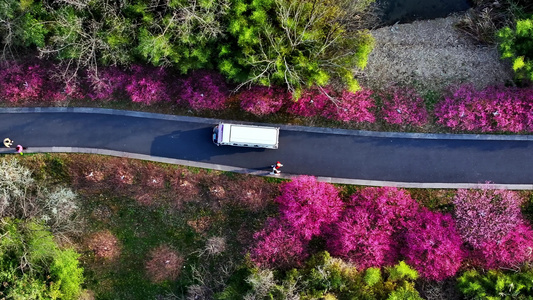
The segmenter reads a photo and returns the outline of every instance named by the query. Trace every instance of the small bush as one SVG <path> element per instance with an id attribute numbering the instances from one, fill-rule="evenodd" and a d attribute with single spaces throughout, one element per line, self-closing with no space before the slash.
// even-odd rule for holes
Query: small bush
<path id="1" fill-rule="evenodd" d="M 38 101 L 42 100 L 44 90 L 47 86 L 47 76 L 45 68 L 41 64 L 33 62 L 22 64 L 11 62 L 4 68 L 0 70 L 0 98 L 6 101 L 13 102 L 18 102 L 23 100 Z"/>
<path id="2" fill-rule="evenodd" d="M 521 272 L 513 272 L 497 270 L 490 270 L 485 273 L 480 272 L 476 270 L 468 270 L 457 278 L 458 287 L 462 294 L 469 299 L 529 299 L 533 293 L 533 272 L 530 270 L 525 270 Z"/>
<path id="3" fill-rule="evenodd" d="M 506 27 L 498 31 L 499 47 L 502 54 L 502 58 L 509 58 L 513 60 L 513 69 L 519 79 L 526 79 L 533 83 L 533 16 L 528 17 L 530 18 L 516 20 L 515 28 Z"/>
<path id="4" fill-rule="evenodd" d="M 262 116 L 272 114 L 277 112 L 281 109 L 282 105 L 290 100 L 290 95 L 280 88 L 275 87 L 253 86 L 253 87 L 238 94 L 238 97 L 240 101 L 240 105 L 242 109 L 257 116 Z"/>
<path id="5" fill-rule="evenodd" d="M 89 98 L 95 100 L 103 100 L 108 101 L 118 99 L 123 95 L 125 95 L 126 90 L 125 90 L 129 80 L 129 77 L 127 73 L 117 67 L 109 66 L 111 67 L 105 67 L 98 69 L 98 73 L 94 70 L 89 73 L 87 79 L 91 89 L 88 95 Z"/>
<path id="6" fill-rule="evenodd" d="M 145 266 L 147 274 L 151 281 L 158 283 L 168 280 L 173 281 L 180 275 L 182 267 L 183 267 L 184 259 L 179 253 L 173 250 L 167 245 L 163 245 L 156 248 L 149 252 L 149 259 L 146 263 Z"/>
<path id="7" fill-rule="evenodd" d="M 322 114 L 325 117 L 336 120 L 346 122 L 354 121 L 359 123 L 363 122 L 374 123 L 376 119 L 373 111 L 375 107 L 375 101 L 370 90 L 361 90 L 354 93 L 345 90 L 338 101 L 331 101 L 327 106 L 325 110 Z"/>
<path id="8" fill-rule="evenodd" d="M 327 88 L 320 89 L 316 88 L 312 88 L 303 90 L 300 97 L 296 100 L 290 103 L 287 110 L 288 113 L 304 117 L 311 117 L 315 116 L 320 115 L 331 100 L 326 94 L 332 94 L 332 92 Z"/>
<path id="9" fill-rule="evenodd" d="M 437 122 L 453 130 L 459 130 L 489 132 L 495 132 L 499 131 L 510 132 L 516 132 L 533 131 L 533 89 L 529 88 L 517 88 L 489 87 L 480 91 L 475 90 L 472 86 L 466 85 L 458 88 L 443 100 L 436 104 L 434 113 L 437 119 Z"/>
<path id="10" fill-rule="evenodd" d="M 95 233 L 89 238 L 88 243 L 88 247 L 94 252 L 95 256 L 101 258 L 114 259 L 120 255 L 120 247 L 118 239 L 109 231 L 102 231 Z"/>
<path id="11" fill-rule="evenodd" d="M 382 92 L 379 95 L 382 101 L 381 115 L 385 122 L 396 125 L 405 126 L 422 126 L 426 124 L 428 119 L 428 114 L 425 107 L 424 99 L 420 96 L 417 93 L 414 89 L 402 87 L 393 86 Z"/>
<path id="12" fill-rule="evenodd" d="M 125 89 L 133 102 L 149 105 L 160 102 L 167 102 L 171 100 L 167 89 L 165 69 L 148 66 L 143 66 L 135 65 L 131 67 L 132 73 L 129 78 L 129 82 L 126 86 Z"/>
<path id="13" fill-rule="evenodd" d="M 201 70 L 197 70 L 192 72 L 190 76 L 183 81 L 182 88 L 183 89 L 178 102 L 184 103 L 194 110 L 223 110 L 226 106 L 226 102 L 229 96 L 229 92 L 228 87 L 222 75 L 211 71 Z"/>

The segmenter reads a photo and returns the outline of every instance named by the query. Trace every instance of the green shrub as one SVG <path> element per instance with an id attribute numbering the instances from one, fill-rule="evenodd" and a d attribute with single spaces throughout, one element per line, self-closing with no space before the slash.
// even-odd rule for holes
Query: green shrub
<path id="1" fill-rule="evenodd" d="M 421 298 L 414 287 L 414 280 L 418 277 L 418 273 L 402 261 L 397 265 L 381 270 L 377 268 L 370 268 L 363 272 L 357 271 L 355 267 L 337 258 L 332 258 L 328 252 L 320 252 L 308 259 L 304 268 L 300 269 L 293 269 L 284 273 L 274 271 L 248 267 L 244 273 L 242 269 L 231 278 L 240 280 L 232 280 L 229 286 L 222 292 L 217 295 L 216 299 L 240 299 L 244 298 L 251 299 L 293 299 L 297 297 L 302 300 L 311 299 L 410 299 L 417 300 Z M 241 276 L 247 274 L 246 279 Z M 243 286 L 247 287 L 244 291 Z"/>
<path id="2" fill-rule="evenodd" d="M 517 19 L 515 28 L 506 27 L 498 31 L 499 46 L 503 59 L 510 58 L 513 63 L 513 69 L 518 79 L 525 79 L 533 82 L 533 16 L 529 17 L 531 18 L 518 20 Z"/>
<path id="3" fill-rule="evenodd" d="M 61 250 L 54 241 L 54 237 L 45 226 L 33 221 L 26 221 L 4 218 L 0 226 L 0 272 L 0 280 L 3 284 L 1 291 L 6 299 L 77 299 L 81 291 L 81 286 L 83 282 L 83 269 L 78 266 L 78 254 L 72 249 Z"/>
<path id="4" fill-rule="evenodd" d="M 525 270 L 522 272 L 516 272 L 497 270 L 490 270 L 484 274 L 475 270 L 469 270 L 462 274 L 458 279 L 458 288 L 468 299 L 487 299 L 491 300 L 502 299 L 530 299 L 533 295 L 533 270 Z"/>

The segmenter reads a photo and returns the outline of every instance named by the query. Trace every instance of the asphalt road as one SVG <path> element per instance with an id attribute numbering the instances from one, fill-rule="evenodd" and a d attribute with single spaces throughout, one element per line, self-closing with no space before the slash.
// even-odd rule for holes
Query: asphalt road
<path id="1" fill-rule="evenodd" d="M 19 144 L 28 147 L 77 147 L 106 149 L 120 151 L 252 169 L 265 169 L 278 159 L 285 165 L 283 171 L 288 173 L 332 177 L 403 182 L 480 183 L 488 181 L 499 184 L 533 184 L 533 140 L 492 140 L 401 138 L 349 134 L 310 132 L 287 128 L 280 132 L 279 150 L 268 150 L 214 145 L 211 141 L 212 126 L 216 124 L 216 119 L 212 123 L 143 118 L 120 115 L 79 113 L 0 113 L 0 137 L 9 137 Z"/>

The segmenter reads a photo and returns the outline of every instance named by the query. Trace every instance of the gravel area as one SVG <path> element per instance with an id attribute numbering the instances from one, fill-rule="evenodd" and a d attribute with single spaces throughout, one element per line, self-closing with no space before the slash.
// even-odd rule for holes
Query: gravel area
<path id="1" fill-rule="evenodd" d="M 495 46 L 482 46 L 478 45 L 455 30 L 453 25 L 459 20 L 460 16 L 455 15 L 450 17 L 431 20 L 417 21 L 407 24 L 398 24 L 377 29 L 371 31 L 376 41 L 375 47 L 369 58 L 367 67 L 360 76 L 360 83 L 364 86 L 375 89 L 391 83 L 414 84 L 422 88 L 440 90 L 452 84 L 465 83 L 473 83 L 476 87 L 480 88 L 496 84 L 502 84 L 512 79 L 512 71 L 509 62 L 499 60 L 499 55 Z"/>

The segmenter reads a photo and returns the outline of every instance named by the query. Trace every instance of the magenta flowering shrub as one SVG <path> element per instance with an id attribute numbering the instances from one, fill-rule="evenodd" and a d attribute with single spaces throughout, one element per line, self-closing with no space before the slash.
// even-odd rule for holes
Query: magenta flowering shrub
<path id="1" fill-rule="evenodd" d="M 461 248 L 462 242 L 460 235 L 457 232 L 451 215 L 432 212 L 425 209 L 419 212 L 413 221 L 409 223 L 409 227 L 405 236 L 405 244 L 401 252 L 405 257 L 406 262 L 413 267 L 424 277 L 428 279 L 440 281 L 455 275 L 461 265 L 463 257 L 463 252 Z"/>
<path id="2" fill-rule="evenodd" d="M 329 231 L 325 234 L 328 251 L 333 255 L 342 257 L 356 264 L 359 268 L 378 267 L 395 264 L 399 257 L 402 238 L 409 223 L 415 216 L 419 206 L 406 191 L 390 187 L 382 188 L 366 188 L 353 195 L 348 207 L 343 212 L 339 220 L 331 224 Z"/>
<path id="3" fill-rule="evenodd" d="M 465 85 L 458 88 L 449 96 L 435 106 L 435 114 L 438 123 L 455 130 L 459 130 L 489 132 L 502 131 L 514 132 L 533 131 L 533 88 L 521 88 L 489 87 L 479 92 L 469 85 Z"/>
<path id="4" fill-rule="evenodd" d="M 281 194 L 275 200 L 279 205 L 280 214 L 279 218 L 289 225 L 304 238 L 309 240 L 314 236 L 320 234 L 323 227 L 328 225 L 337 219 L 342 208 L 342 202 L 338 194 L 337 188 L 330 184 L 317 181 L 315 177 L 311 176 L 298 176 L 289 182 L 282 184 L 280 188 Z"/>
<path id="5" fill-rule="evenodd" d="M 160 67 L 134 65 L 131 68 L 132 73 L 129 78 L 129 82 L 126 86 L 125 89 L 133 102 L 142 103 L 146 105 L 150 105 L 159 102 L 166 102 L 171 100 L 167 90 L 166 77 L 166 73 L 164 69 Z"/>
<path id="6" fill-rule="evenodd" d="M 382 100 L 382 108 L 381 113 L 384 120 L 388 123 L 404 126 L 408 125 L 413 126 L 422 126 L 426 124 L 428 119 L 428 114 L 424 103 L 424 99 L 418 95 L 414 89 L 394 86 L 380 93 L 380 97 Z"/>
<path id="7" fill-rule="evenodd" d="M 339 220 L 331 225 L 331 230 L 325 234 L 327 241 L 327 249 L 332 255 L 340 257 L 356 264 L 359 269 L 365 269 L 371 267 L 376 267 L 387 266 L 395 264 L 399 257 L 399 245 L 393 235 L 393 230 L 377 225 L 374 217 L 372 213 L 360 207 L 347 207 Z"/>
<path id="8" fill-rule="evenodd" d="M 364 89 L 354 93 L 344 90 L 338 102 L 331 101 L 326 107 L 325 111 L 321 114 L 326 118 L 347 122 L 353 121 L 356 122 L 364 122 L 375 123 L 375 117 L 373 110 L 375 107 L 375 101 L 372 95 L 372 91 Z"/>
<path id="9" fill-rule="evenodd" d="M 304 240 L 302 236 L 295 232 L 293 227 L 276 218 L 270 218 L 262 230 L 254 234 L 255 244 L 250 250 L 250 256 L 253 262 L 262 267 L 271 268 L 288 268 L 301 266 L 302 262 L 308 257 L 307 246 L 308 241 Z"/>
<path id="10" fill-rule="evenodd" d="M 48 77 L 45 69 L 38 63 L 33 62 L 22 64 L 13 62 L 6 65 L 6 67 L 0 70 L 0 97 L 4 100 L 12 102 L 17 102 L 23 100 L 41 100 L 43 95 L 43 90 L 47 85 L 46 80 Z"/>
<path id="11" fill-rule="evenodd" d="M 527 261 L 531 261 L 533 248 L 533 232 L 521 215 L 520 207 L 523 201 L 516 192 L 504 190 L 489 190 L 490 186 L 479 190 L 459 190 L 454 198 L 456 221 L 457 227 L 463 238 L 472 248 L 471 255 L 475 262 L 487 268 L 513 267 Z"/>
<path id="12" fill-rule="evenodd" d="M 408 222 L 415 216 L 419 208 L 418 204 L 406 190 L 400 189 L 393 187 L 372 187 L 364 189 L 353 195 L 351 204 L 359 206 L 364 208 L 368 211 L 372 212 L 373 222 L 379 226 L 387 229 L 399 231 L 404 230 L 408 227 Z"/>
<path id="13" fill-rule="evenodd" d="M 96 74 L 95 70 L 88 72 L 87 80 L 90 87 L 90 91 L 88 94 L 89 98 L 96 100 L 104 100 L 109 101 L 118 98 L 125 93 L 125 89 L 130 79 L 130 76 L 120 69 L 112 66 L 110 67 L 99 68 Z"/>
<path id="14" fill-rule="evenodd" d="M 325 93 L 332 95 L 332 92 L 327 88 L 320 89 L 316 88 L 309 89 L 303 90 L 299 99 L 289 104 L 287 111 L 288 113 L 304 117 L 311 117 L 315 116 L 320 115 L 331 100 Z"/>
<path id="15" fill-rule="evenodd" d="M 229 96 L 229 89 L 222 75 L 213 71 L 201 70 L 196 70 L 191 73 L 191 75 L 183 81 L 182 85 L 181 102 L 185 103 L 194 110 L 223 110 L 226 106 L 226 102 Z"/>
<path id="16" fill-rule="evenodd" d="M 523 222 L 520 207 L 522 200 L 515 191 L 489 189 L 490 185 L 480 189 L 473 189 L 469 190 L 463 189 L 458 190 L 453 200 L 455 207 L 455 217 L 458 230 L 465 242 L 467 242 L 475 248 L 479 248 L 482 244 L 488 241 L 498 242 L 518 225 Z"/>
<path id="17" fill-rule="evenodd" d="M 240 103 L 242 109 L 257 116 L 262 116 L 275 113 L 279 111 L 284 103 L 288 102 L 291 96 L 286 92 L 279 88 L 262 86 L 254 86 L 251 88 L 241 92 L 238 96 Z"/>
<path id="18" fill-rule="evenodd" d="M 487 241 L 482 243 L 478 248 L 473 251 L 474 258 L 483 266 L 490 269 L 501 268 L 514 268 L 519 267 L 525 262 L 531 262 L 533 258 L 533 231 L 530 226 L 523 224 L 519 224 L 510 231 L 501 239 L 497 241 Z"/>

